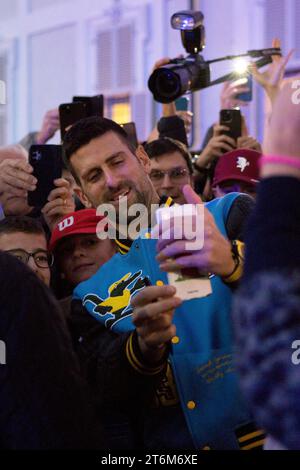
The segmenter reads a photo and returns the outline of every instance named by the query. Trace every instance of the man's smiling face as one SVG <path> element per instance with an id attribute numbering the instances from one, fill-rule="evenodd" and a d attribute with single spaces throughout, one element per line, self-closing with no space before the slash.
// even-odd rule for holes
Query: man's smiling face
<path id="1" fill-rule="evenodd" d="M 101 136 L 93 139 L 87 144 L 78 149 L 70 158 L 70 162 L 79 179 L 81 186 L 80 190 L 78 194 L 83 203 L 88 207 L 92 207 L 96 208 L 102 204 L 109 204 L 113 205 L 118 213 L 118 209 L 120 200 L 126 197 L 128 206 L 137 203 L 143 204 L 148 208 L 155 197 L 155 192 L 148 175 L 150 171 L 150 161 L 147 155 L 141 147 L 137 148 L 135 156 L 130 150 L 126 144 L 116 133 L 109 131 Z"/>

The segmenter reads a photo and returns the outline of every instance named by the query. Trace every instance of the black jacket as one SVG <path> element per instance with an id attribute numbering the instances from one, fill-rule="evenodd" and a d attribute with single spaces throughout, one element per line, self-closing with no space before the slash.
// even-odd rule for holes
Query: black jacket
<path id="1" fill-rule="evenodd" d="M 4 364 L 0 364 L 0 449 L 85 449 L 100 448 L 104 445 L 102 432 L 94 417 L 94 407 L 87 385 L 81 375 L 77 358 L 73 351 L 68 329 L 58 304 L 48 289 L 27 266 L 6 253 L 0 252 L 0 334 L 1 346 L 5 345 L 6 356 Z"/>

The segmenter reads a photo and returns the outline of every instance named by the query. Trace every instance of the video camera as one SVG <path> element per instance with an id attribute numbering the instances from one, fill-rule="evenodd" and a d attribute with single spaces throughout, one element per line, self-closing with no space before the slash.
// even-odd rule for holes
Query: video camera
<path id="1" fill-rule="evenodd" d="M 172 28 L 181 30 L 181 39 L 184 47 L 189 55 L 182 59 L 172 59 L 169 64 L 163 66 L 155 70 L 151 75 L 148 81 L 148 86 L 153 95 L 155 100 L 162 103 L 169 103 L 174 101 L 182 95 L 188 92 L 192 92 L 230 80 L 233 80 L 245 76 L 249 73 L 247 68 L 241 73 L 235 71 L 229 74 L 223 76 L 216 80 L 211 81 L 210 74 L 210 64 L 215 62 L 238 59 L 248 56 L 261 59 L 256 62 L 258 68 L 272 62 L 272 55 L 281 55 L 281 48 L 273 48 L 258 50 L 251 50 L 244 54 L 227 56 L 207 61 L 199 54 L 205 47 L 205 29 L 203 24 L 204 16 L 200 11 L 183 10 L 173 14 L 171 18 L 171 24 Z"/>

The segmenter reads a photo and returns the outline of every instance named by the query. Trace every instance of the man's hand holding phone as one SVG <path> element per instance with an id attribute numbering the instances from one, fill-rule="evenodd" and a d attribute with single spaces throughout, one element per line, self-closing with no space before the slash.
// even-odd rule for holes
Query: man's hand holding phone
<path id="1" fill-rule="evenodd" d="M 255 138 L 248 135 L 244 135 L 246 136 L 241 136 L 241 137 L 237 139 L 237 148 L 242 149 L 240 148 L 245 148 L 253 150 L 255 150 L 262 153 L 262 147 L 260 143 Z"/>
<path id="2" fill-rule="evenodd" d="M 24 215 L 29 213 L 31 209 L 27 202 L 28 191 L 33 191 L 36 189 L 37 179 L 32 175 L 33 169 L 24 156 L 19 158 L 10 158 L 3 160 L 0 164 L 0 202 L 3 208 L 5 215 Z"/>
<path id="3" fill-rule="evenodd" d="M 48 201 L 45 205 L 42 210 L 43 215 L 46 222 L 51 231 L 52 231 L 59 221 L 71 212 L 75 211 L 75 203 L 72 194 L 70 182 L 63 178 L 59 178 L 54 181 L 55 188 L 51 191 L 48 197 Z"/>
<path id="4" fill-rule="evenodd" d="M 27 191 L 32 191 L 36 189 L 37 179 L 32 175 L 33 169 L 31 165 L 24 159 L 8 159 L 3 161 L 0 165 L 0 191 L 16 196 L 22 197 L 27 195 Z"/>
<path id="5" fill-rule="evenodd" d="M 249 92 L 249 88 L 246 86 L 235 81 L 230 83 L 229 81 L 224 83 L 221 93 L 220 98 L 220 109 L 232 109 L 238 107 L 244 107 L 248 105 L 248 103 L 241 99 L 237 97 L 240 95 Z"/>
<path id="6" fill-rule="evenodd" d="M 150 363 L 159 362 L 165 353 L 167 343 L 176 335 L 176 327 L 173 323 L 174 310 L 182 303 L 181 299 L 175 296 L 177 290 L 172 286 L 164 285 L 162 286 L 150 286 L 146 287 L 134 297 L 131 303 L 134 309 L 133 311 L 132 320 L 136 328 L 140 350 L 145 358 Z"/>
<path id="7" fill-rule="evenodd" d="M 203 231 L 203 241 L 202 248 L 198 248 L 196 234 L 194 240 L 187 239 L 183 235 L 182 239 L 176 238 L 174 230 L 167 234 L 161 233 L 157 243 L 157 248 L 158 254 L 156 258 L 162 271 L 172 272 L 188 268 L 196 268 L 203 275 L 210 273 L 223 277 L 227 277 L 234 269 L 234 262 L 231 251 L 231 244 L 221 233 L 216 224 L 213 216 L 206 207 L 203 207 L 203 215 L 198 213 L 193 217 L 200 217 L 200 224 L 202 221 Z M 195 193 L 191 186 L 185 185 L 182 190 L 188 204 L 197 205 L 204 205 L 199 195 Z M 190 249 L 186 248 L 189 241 L 195 248 Z M 194 227 L 198 227 L 197 220 L 193 224 Z M 197 237 L 200 236 L 197 229 Z"/>
<path id="8" fill-rule="evenodd" d="M 225 153 L 231 151 L 236 148 L 236 143 L 234 139 L 223 133 L 227 132 L 231 129 L 225 125 L 215 124 L 213 128 L 213 136 L 208 143 L 201 153 L 196 162 L 197 166 L 202 168 L 206 168 L 211 162 Z"/>

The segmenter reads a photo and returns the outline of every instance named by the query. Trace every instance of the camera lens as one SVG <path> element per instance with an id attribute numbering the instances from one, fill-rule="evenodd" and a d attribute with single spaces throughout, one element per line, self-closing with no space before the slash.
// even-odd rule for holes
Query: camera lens
<path id="1" fill-rule="evenodd" d="M 156 89 L 160 95 L 167 98 L 172 97 L 176 97 L 180 92 L 180 81 L 175 73 L 172 72 L 168 70 L 161 70 L 156 79 Z"/>

